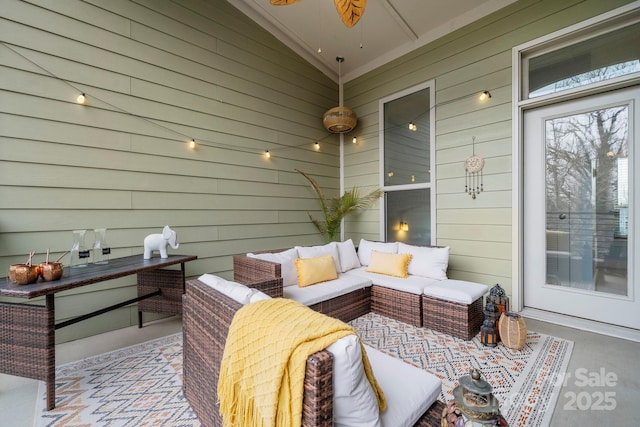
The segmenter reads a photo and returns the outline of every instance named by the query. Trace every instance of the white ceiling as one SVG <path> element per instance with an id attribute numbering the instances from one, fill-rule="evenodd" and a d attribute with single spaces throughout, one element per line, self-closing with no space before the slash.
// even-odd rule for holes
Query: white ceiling
<path id="1" fill-rule="evenodd" d="M 227 0 L 232 4 L 331 78 L 338 82 L 338 70 L 337 55 L 345 58 L 340 67 L 342 81 L 347 82 L 379 66 L 504 7 L 517 0 L 369 0 L 362 18 L 353 28 L 346 28 L 337 12 L 333 0 L 302 0 L 296 3 L 284 6 L 272 6 L 269 0 Z"/>

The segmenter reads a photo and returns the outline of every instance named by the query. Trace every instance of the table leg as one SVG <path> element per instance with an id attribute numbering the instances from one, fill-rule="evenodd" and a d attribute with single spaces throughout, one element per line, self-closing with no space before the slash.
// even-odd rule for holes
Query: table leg
<path id="1" fill-rule="evenodd" d="M 55 327 L 55 312 L 54 295 L 49 293 L 46 297 L 47 320 L 48 324 L 46 352 L 47 352 L 45 368 L 46 396 L 47 411 L 55 408 Z"/>
<path id="2" fill-rule="evenodd" d="M 45 306 L 16 303 L 0 303 L 0 372 L 37 380 L 45 382 L 47 392 L 46 407 L 49 411 L 55 407 L 55 312 L 53 295 L 47 295 Z"/>

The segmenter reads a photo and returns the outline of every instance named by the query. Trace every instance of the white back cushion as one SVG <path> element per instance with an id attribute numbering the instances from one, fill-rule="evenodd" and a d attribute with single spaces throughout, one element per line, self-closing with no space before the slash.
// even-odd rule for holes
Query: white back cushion
<path id="1" fill-rule="evenodd" d="M 412 259 L 408 267 L 408 273 L 411 275 L 421 276 L 438 280 L 443 280 L 447 279 L 446 273 L 448 266 L 448 262 L 450 247 L 439 248 L 409 245 L 400 242 L 398 248 L 398 253 L 408 253 L 412 255 Z"/>
<path id="2" fill-rule="evenodd" d="M 197 279 L 216 290 L 242 304 L 246 304 L 264 299 L 270 298 L 269 296 L 258 290 L 236 282 L 226 280 L 218 276 L 211 274 L 203 274 Z"/>
<path id="3" fill-rule="evenodd" d="M 341 269 L 343 273 L 352 269 L 361 267 L 357 253 L 354 245 L 352 240 L 348 239 L 347 241 L 343 242 L 337 242 L 337 246 L 340 259 Z"/>
<path id="4" fill-rule="evenodd" d="M 370 262 L 371 256 L 371 251 L 376 250 L 380 252 L 391 253 L 395 254 L 398 253 L 398 242 L 389 242 L 389 243 L 369 241 L 361 238 L 359 245 L 358 250 L 358 256 L 361 266 L 368 266 Z"/>
<path id="5" fill-rule="evenodd" d="M 331 242 L 325 245 L 307 247 L 309 246 L 295 246 L 298 253 L 298 257 L 303 258 L 313 258 L 325 255 L 331 255 L 334 259 L 335 264 L 336 268 L 336 272 L 342 272 L 342 268 L 341 265 L 337 246 L 336 242 Z"/>
<path id="6" fill-rule="evenodd" d="M 265 260 L 281 264 L 281 273 L 283 280 L 283 286 L 290 286 L 297 285 L 297 272 L 293 261 L 299 256 L 296 248 L 292 248 L 281 252 L 269 253 L 261 253 L 257 254 L 249 253 L 246 255 L 249 257 Z"/>
<path id="7" fill-rule="evenodd" d="M 381 418 L 376 397 L 371 385 L 366 376 L 362 362 L 362 356 L 359 338 L 355 335 L 349 335 L 338 340 L 326 349 L 334 355 L 333 365 L 334 369 L 333 383 L 334 389 L 334 403 L 333 407 L 334 427 L 381 427 Z"/>

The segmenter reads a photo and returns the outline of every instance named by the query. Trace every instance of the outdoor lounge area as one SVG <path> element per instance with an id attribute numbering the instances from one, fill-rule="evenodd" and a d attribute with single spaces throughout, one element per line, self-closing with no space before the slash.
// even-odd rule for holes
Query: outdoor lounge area
<path id="1" fill-rule="evenodd" d="M 1 426 L 222 425 L 257 425 L 260 418 L 310 426 L 455 426 L 481 420 L 514 426 L 639 425 L 640 378 L 633 355 L 640 351 L 640 236 L 638 150 L 640 114 L 640 0 L 451 0 L 298 0 L 5 0 L 0 8 L 0 403 Z"/>

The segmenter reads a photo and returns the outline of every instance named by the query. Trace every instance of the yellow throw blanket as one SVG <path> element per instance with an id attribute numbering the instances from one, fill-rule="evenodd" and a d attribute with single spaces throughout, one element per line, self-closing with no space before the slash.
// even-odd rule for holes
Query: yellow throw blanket
<path id="1" fill-rule="evenodd" d="M 224 426 L 287 427 L 301 425 L 305 369 L 308 356 L 327 347 L 340 338 L 356 332 L 350 326 L 341 321 L 316 312 L 292 300 L 277 298 L 247 304 L 236 313 L 229 329 L 222 360 L 218 388 L 218 396 Z M 376 394 L 381 412 L 387 408 L 383 393 L 375 379 L 365 352 L 362 347 L 363 364 L 366 374 Z"/>

